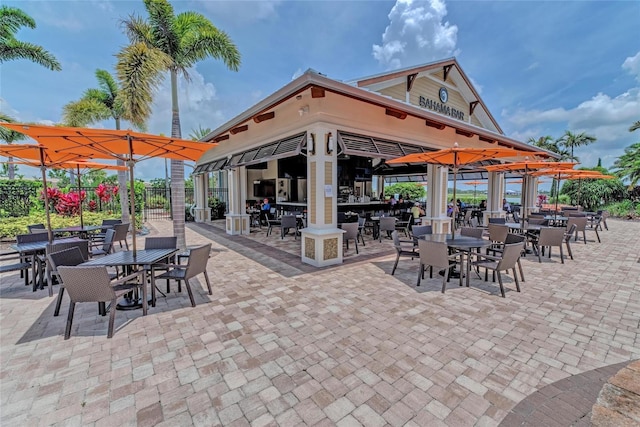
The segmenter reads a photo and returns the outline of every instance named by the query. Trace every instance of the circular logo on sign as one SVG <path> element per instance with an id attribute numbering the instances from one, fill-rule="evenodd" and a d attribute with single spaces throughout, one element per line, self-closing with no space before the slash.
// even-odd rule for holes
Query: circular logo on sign
<path id="1" fill-rule="evenodd" d="M 448 92 L 446 88 L 445 87 L 441 87 L 439 90 L 439 99 L 440 99 L 442 103 L 446 103 L 448 100 Z"/>

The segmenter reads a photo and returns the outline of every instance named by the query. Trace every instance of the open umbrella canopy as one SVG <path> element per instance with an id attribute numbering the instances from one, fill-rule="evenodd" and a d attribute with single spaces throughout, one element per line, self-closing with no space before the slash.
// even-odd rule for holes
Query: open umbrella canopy
<path id="1" fill-rule="evenodd" d="M 566 179 L 612 179 L 616 178 L 615 176 L 602 174 L 601 172 L 589 170 L 557 169 L 546 169 L 534 172 L 531 175 L 538 176 L 552 176 L 558 180 L 558 193 L 559 195 L 560 181 Z M 555 210 L 557 214 L 558 208 L 558 197 L 556 197 Z"/>
<path id="2" fill-rule="evenodd" d="M 32 163 L 32 166 L 38 167 L 42 166 L 49 167 L 62 163 L 75 161 L 87 157 L 76 153 L 70 152 L 62 153 L 58 153 L 48 150 L 45 146 L 36 144 L 2 144 L 0 147 L 0 156 L 18 159 L 27 163 Z"/>
<path id="3" fill-rule="evenodd" d="M 538 161 L 524 161 L 522 162 L 517 162 L 494 165 L 483 166 L 483 168 L 490 172 L 504 172 L 525 173 L 537 170 L 546 169 L 571 169 L 579 163 L 569 162 L 560 162 Z"/>
<path id="4" fill-rule="evenodd" d="M 113 158 L 125 161 L 129 167 L 130 188 L 134 189 L 134 165 L 139 161 L 153 157 L 195 161 L 206 151 L 217 144 L 198 142 L 125 130 L 100 129 L 50 126 L 1 122 L 0 126 L 22 133 L 38 141 L 40 145 L 46 147 L 52 156 L 60 156 L 71 153 L 87 158 Z M 135 219 L 135 196 L 134 191 L 130 191 L 130 203 L 131 217 Z M 133 251 L 136 252 L 136 230 L 135 221 L 132 221 Z"/>
<path id="5" fill-rule="evenodd" d="M 83 128 L 50 126 L 14 123 L 0 123 L 4 127 L 26 135 L 34 139 L 52 151 L 52 155 L 63 155 L 73 153 L 78 156 L 86 158 L 116 158 L 120 160 L 132 160 L 137 161 L 156 157 L 194 161 L 216 144 L 198 142 L 125 130 Z"/>

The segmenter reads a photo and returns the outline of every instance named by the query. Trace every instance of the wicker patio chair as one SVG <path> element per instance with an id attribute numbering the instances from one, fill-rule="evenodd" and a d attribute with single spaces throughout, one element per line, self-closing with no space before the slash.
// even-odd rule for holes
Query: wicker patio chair
<path id="1" fill-rule="evenodd" d="M 102 224 L 103 228 L 97 233 L 91 234 L 90 237 L 93 242 L 103 241 L 105 238 L 107 230 L 112 229 L 115 225 L 123 223 L 121 219 L 103 219 Z"/>
<path id="2" fill-rule="evenodd" d="M 57 277 L 60 286 L 54 312 L 54 316 L 58 316 L 60 309 L 65 289 L 64 284 L 58 273 L 58 268 L 62 266 L 78 266 L 87 260 L 82 256 L 82 252 L 80 248 L 76 246 L 58 251 L 48 253 L 47 255 L 49 278 L 53 277 Z"/>
<path id="3" fill-rule="evenodd" d="M 29 233 L 39 233 L 46 232 L 46 228 L 44 224 L 33 224 L 31 225 L 27 225 L 27 230 L 28 228 Z"/>
<path id="4" fill-rule="evenodd" d="M 120 224 L 115 224 L 113 227 L 114 232 L 113 243 L 118 242 L 122 250 L 123 246 L 123 241 L 127 251 L 129 248 L 127 240 L 127 236 L 129 231 L 130 225 L 129 223 L 122 223 Z"/>
<path id="5" fill-rule="evenodd" d="M 29 282 L 29 272 L 32 268 L 32 260 L 21 256 L 18 252 L 12 251 L 8 252 L 0 253 L 0 273 L 4 273 L 8 272 L 19 271 L 21 272 L 25 280 L 25 286 L 28 286 Z"/>
<path id="6" fill-rule="evenodd" d="M 23 257 L 22 262 L 33 262 L 32 267 L 33 275 L 32 279 L 33 289 L 34 293 L 37 290 L 38 286 L 42 287 L 44 282 L 45 265 L 45 256 L 41 253 L 31 255 L 31 261 L 28 260 L 29 257 Z M 37 233 L 22 234 L 16 235 L 16 240 L 18 244 L 26 243 L 43 242 L 48 241 L 48 233 L 36 232 Z"/>
<path id="7" fill-rule="evenodd" d="M 166 237 L 145 237 L 145 250 L 150 249 L 177 249 L 177 237 L 173 236 L 168 236 Z M 166 282 L 166 292 L 169 293 L 170 291 L 170 281 L 167 277 Z M 169 259 L 165 260 L 165 264 L 170 264 L 175 262 L 175 256 Z M 182 282 L 178 281 L 178 292 L 181 292 L 181 283 Z M 148 271 L 150 271 L 150 266 L 143 266 Z M 164 270 L 167 271 L 166 267 Z"/>
<path id="8" fill-rule="evenodd" d="M 151 279 L 162 278 L 184 281 L 188 292 L 192 307 L 196 306 L 189 280 L 199 274 L 203 274 L 207 285 L 209 295 L 213 295 L 209 279 L 206 270 L 211 248 L 211 243 L 194 248 L 190 248 L 186 264 L 157 264 L 153 268 L 166 268 L 169 270 Z"/>
<path id="9" fill-rule="evenodd" d="M 142 275 L 142 270 L 112 282 L 105 266 L 59 266 L 57 270 L 70 297 L 70 303 L 65 332 L 65 340 L 70 338 L 74 312 L 76 303 L 89 302 L 110 303 L 110 314 L 107 338 L 111 338 L 113 334 L 117 299 L 145 285 L 141 280 L 135 282 L 131 281 Z"/>
<path id="10" fill-rule="evenodd" d="M 561 261 L 564 265 L 564 260 L 562 246 L 565 239 L 565 229 L 557 227 L 551 227 L 547 228 L 541 228 L 540 233 L 537 239 L 534 243 L 536 247 L 539 260 L 541 263 L 541 258 L 545 247 L 548 247 L 549 254 L 548 255 L 551 259 L 551 248 L 555 246 L 559 247 Z"/>
<path id="11" fill-rule="evenodd" d="M 442 293 L 444 293 L 446 288 L 446 284 L 449 280 L 449 275 L 450 271 L 457 263 L 458 254 L 449 254 L 447 244 L 442 242 L 435 242 L 422 239 L 419 239 L 418 244 L 419 251 L 420 265 L 417 282 L 417 286 L 420 286 L 421 280 L 424 279 L 424 273 L 427 267 L 430 269 L 430 278 L 433 274 L 433 268 L 444 269 L 444 273 L 442 287 Z M 459 281 L 461 287 L 462 285 L 462 274 L 460 274 Z"/>
<path id="12" fill-rule="evenodd" d="M 45 252 L 46 260 L 46 275 L 49 286 L 49 296 L 53 296 L 53 277 L 57 277 L 55 270 L 55 265 L 52 265 L 48 255 L 73 248 L 77 248 L 80 252 L 82 261 L 77 264 L 58 264 L 61 265 L 76 265 L 89 259 L 89 241 L 85 240 L 78 240 L 80 241 L 66 242 L 55 242 L 47 244 Z"/>
<path id="13" fill-rule="evenodd" d="M 415 258 L 420 256 L 414 245 L 412 240 L 400 240 L 399 234 L 397 230 L 392 231 L 392 237 L 397 254 L 396 258 L 391 274 L 394 275 L 400 258 L 403 257 L 409 257 L 413 260 Z"/>
<path id="14" fill-rule="evenodd" d="M 343 241 L 346 245 L 346 249 L 349 250 L 349 240 L 353 240 L 355 244 L 356 254 L 360 253 L 359 252 L 358 247 L 358 227 L 359 229 L 358 223 L 353 222 L 349 223 L 342 223 L 341 226 L 342 230 L 346 232 L 343 235 Z"/>
<path id="15" fill-rule="evenodd" d="M 379 217 L 379 228 L 378 232 L 379 242 L 381 242 L 382 236 L 384 231 L 386 233 L 388 238 L 392 238 L 391 237 L 392 232 L 396 230 L 395 229 L 396 217 Z"/>
<path id="16" fill-rule="evenodd" d="M 358 217 L 358 237 L 361 241 L 363 246 L 367 246 L 365 244 L 364 238 L 366 223 L 366 218 L 364 217 Z"/>
<path id="17" fill-rule="evenodd" d="M 584 244 L 588 243 L 587 242 L 586 235 L 586 230 L 588 219 L 585 215 L 584 217 L 569 217 L 567 224 L 567 228 L 569 228 L 575 224 L 576 226 L 574 233 L 575 242 L 578 240 L 578 233 L 582 232 Z"/>
<path id="18" fill-rule="evenodd" d="M 480 255 L 473 265 L 479 268 L 485 268 L 485 282 L 488 278 L 488 270 L 492 270 L 494 273 L 494 281 L 495 279 L 495 274 L 497 274 L 499 284 L 502 297 L 504 298 L 505 294 L 501 272 L 504 271 L 513 270 L 514 279 L 517 291 L 520 292 L 520 288 L 518 278 L 515 270 L 515 266 L 524 248 L 524 242 L 518 242 L 520 243 L 505 244 L 500 255 Z"/>
<path id="19" fill-rule="evenodd" d="M 90 254 L 91 257 L 100 256 L 106 255 L 111 253 L 113 249 L 113 240 L 116 232 L 112 229 L 108 229 L 105 235 L 105 238 L 102 242 L 98 242 L 98 246 L 91 249 Z"/>
<path id="20" fill-rule="evenodd" d="M 574 259 L 571 248 L 570 243 L 570 241 L 573 237 L 574 236 L 577 226 L 574 222 L 568 229 L 564 235 L 564 242 L 566 246 L 568 254 L 572 260 Z"/>

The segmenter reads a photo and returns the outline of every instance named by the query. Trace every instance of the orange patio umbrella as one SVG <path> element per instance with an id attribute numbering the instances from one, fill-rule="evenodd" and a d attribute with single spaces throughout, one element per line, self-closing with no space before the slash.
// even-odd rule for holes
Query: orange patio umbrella
<path id="1" fill-rule="evenodd" d="M 552 176 L 558 180 L 558 193 L 559 195 L 560 181 L 564 179 L 614 179 L 614 176 L 602 174 L 601 172 L 589 170 L 578 170 L 556 169 L 545 169 L 539 171 L 533 172 L 532 175 L 537 176 Z M 558 195 L 556 195 L 555 211 L 557 215 L 558 201 Z"/>
<path id="2" fill-rule="evenodd" d="M 414 153 L 387 161 L 387 163 L 392 164 L 404 163 L 409 164 L 434 164 L 452 167 L 454 176 L 453 181 L 453 199 L 456 200 L 456 185 L 458 169 L 462 165 L 477 163 L 482 161 L 500 158 L 516 158 L 528 156 L 550 156 L 545 152 L 533 152 L 501 147 L 475 148 L 467 147 L 460 147 L 455 142 L 454 147 L 431 152 L 418 153 Z M 452 215 L 452 238 L 455 238 L 454 228 L 455 222 L 455 215 Z"/>
<path id="3" fill-rule="evenodd" d="M 130 194 L 131 199 L 130 204 L 133 234 L 133 250 L 136 251 L 136 243 L 134 179 L 134 164 L 145 159 L 157 157 L 170 159 L 195 161 L 207 150 L 216 145 L 211 143 L 204 143 L 125 130 L 101 129 L 50 126 L 12 123 L 0 123 L 4 127 L 26 135 L 36 140 L 42 145 L 57 155 L 73 153 L 89 158 L 113 158 L 125 161 L 129 168 L 130 182 L 131 189 Z"/>
<path id="4" fill-rule="evenodd" d="M 468 181 L 470 182 L 465 182 L 465 185 L 473 185 L 474 187 L 474 206 L 476 202 L 476 189 L 478 185 L 487 185 L 487 182 L 483 181 Z"/>

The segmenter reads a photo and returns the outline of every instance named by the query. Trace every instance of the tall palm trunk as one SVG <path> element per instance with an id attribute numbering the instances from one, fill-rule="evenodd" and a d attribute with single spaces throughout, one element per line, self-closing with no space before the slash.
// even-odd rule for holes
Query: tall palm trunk
<path id="1" fill-rule="evenodd" d="M 14 180 L 15 178 L 15 166 L 13 163 L 14 159 L 11 157 L 9 157 L 8 160 L 9 161 L 8 166 L 8 179 L 10 180 Z"/>
<path id="2" fill-rule="evenodd" d="M 177 246 L 182 249 L 186 248 L 185 225 L 185 195 L 184 172 L 184 162 L 180 160 L 175 160 L 171 159 L 171 202 L 174 234 L 177 238 Z M 181 138 L 181 131 L 178 99 L 177 72 L 174 68 L 170 70 L 171 84 L 172 106 L 172 124 L 171 135 L 175 138 Z"/>
<path id="3" fill-rule="evenodd" d="M 121 207 L 121 215 L 123 223 L 129 223 L 130 221 L 129 207 L 127 191 L 127 170 L 118 170 L 117 174 L 117 178 L 119 190 L 120 203 Z M 119 118 L 115 118 L 115 126 L 117 130 L 120 130 L 121 126 Z M 122 160 L 117 160 L 117 166 L 125 166 L 125 162 Z"/>

